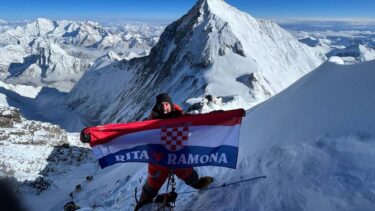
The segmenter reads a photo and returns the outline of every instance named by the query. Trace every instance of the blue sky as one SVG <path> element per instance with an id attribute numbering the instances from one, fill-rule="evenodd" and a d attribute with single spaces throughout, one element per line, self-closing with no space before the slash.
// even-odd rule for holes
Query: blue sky
<path id="1" fill-rule="evenodd" d="M 123 19 L 133 18 L 134 19 L 159 19 L 172 20 L 178 18 L 189 10 L 197 0 L 0 0 L 0 19 L 13 20 L 34 19 L 38 17 L 43 17 L 57 20 L 62 19 L 87 20 L 94 20 L 114 18 Z M 225 0 L 230 4 L 256 17 L 276 19 L 291 18 L 368 18 L 375 19 L 375 0 Z"/>

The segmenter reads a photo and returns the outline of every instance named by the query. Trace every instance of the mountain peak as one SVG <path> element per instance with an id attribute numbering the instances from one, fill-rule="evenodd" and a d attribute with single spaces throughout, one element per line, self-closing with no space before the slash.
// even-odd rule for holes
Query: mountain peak
<path id="1" fill-rule="evenodd" d="M 52 22 L 52 20 L 45 18 L 37 18 L 36 21 L 38 23 L 47 23 L 47 24 Z"/>
<path id="2" fill-rule="evenodd" d="M 206 68 L 213 63 L 217 55 L 223 56 L 231 51 L 242 57 L 246 57 L 243 47 L 238 35 L 243 33 L 243 25 L 249 22 L 255 22 L 257 21 L 247 14 L 240 11 L 229 5 L 223 0 L 199 0 L 188 13 L 167 27 L 161 36 L 159 42 L 151 52 L 151 62 L 153 67 L 163 63 L 175 63 L 177 59 L 190 57 L 189 62 L 191 68 Z M 163 72 L 167 68 L 162 68 Z"/>
<path id="3" fill-rule="evenodd" d="M 93 118 L 108 122 L 130 121 L 142 118 L 152 106 L 152 102 L 145 99 L 151 99 L 160 92 L 168 92 L 178 103 L 190 98 L 207 94 L 219 96 L 240 96 L 246 103 L 245 107 L 255 102 L 259 102 L 273 95 L 293 82 L 303 74 L 319 65 L 322 61 L 321 55 L 313 49 L 300 43 L 289 33 L 277 25 L 269 21 L 257 20 L 246 13 L 240 11 L 221 0 L 199 0 L 188 13 L 168 26 L 162 34 L 156 46 L 152 48 L 148 56 L 128 61 L 122 61 L 117 64 L 101 68 L 106 69 L 106 73 L 97 69 L 85 75 L 70 93 L 68 105 L 88 115 L 96 114 Z M 107 102 L 111 102 L 113 106 L 103 110 L 102 102 L 98 103 L 96 94 L 104 91 L 98 89 L 97 83 L 104 83 L 110 80 L 115 82 L 112 86 L 126 86 L 121 88 L 122 92 L 111 95 L 105 94 Z M 101 71 L 100 79 L 94 84 L 87 85 L 93 78 L 97 78 L 96 71 Z M 121 74 L 125 73 L 116 69 L 126 70 L 128 77 L 114 77 L 112 73 Z M 139 81 L 145 81 L 141 86 Z M 91 90 L 90 94 L 86 90 Z"/>
<path id="4" fill-rule="evenodd" d="M 213 3 L 218 3 L 216 2 L 224 3 L 226 4 L 224 0 L 198 0 L 197 3 L 197 5 L 203 6 L 205 5 L 209 5 Z"/>
<path id="5" fill-rule="evenodd" d="M 218 16 L 224 20 L 228 22 L 238 20 L 239 17 L 247 17 L 247 19 L 251 19 L 252 17 L 248 14 L 241 11 L 225 2 L 225 0 L 199 0 L 196 5 L 196 7 L 199 7 L 203 13 L 212 13 Z"/>
<path id="6" fill-rule="evenodd" d="M 49 19 L 45 18 L 37 18 L 37 21 L 36 19 L 35 24 L 40 28 L 45 28 L 54 29 L 56 27 L 56 23 L 53 21 Z"/>
<path id="7" fill-rule="evenodd" d="M 224 1 L 226 0 L 198 0 L 197 3 L 197 5 L 209 5 L 217 3 L 223 3 L 227 5 L 229 5 Z"/>
<path id="8" fill-rule="evenodd" d="M 36 21 L 29 23 L 25 26 L 25 28 L 26 32 L 35 35 L 39 35 L 37 34 L 43 35 L 48 33 L 52 31 L 56 28 L 56 22 L 50 20 L 45 18 L 37 18 Z"/>

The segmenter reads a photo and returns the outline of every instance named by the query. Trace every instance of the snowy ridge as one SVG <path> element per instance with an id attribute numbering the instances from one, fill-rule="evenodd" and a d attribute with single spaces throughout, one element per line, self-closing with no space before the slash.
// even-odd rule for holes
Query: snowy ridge
<path id="1" fill-rule="evenodd" d="M 190 98 L 208 94 L 223 96 L 228 95 L 237 95 L 245 102 L 241 107 L 248 107 L 264 100 L 275 94 L 321 63 L 325 57 L 318 51 L 300 43 L 290 34 L 272 22 L 263 20 L 257 20 L 245 13 L 241 12 L 220 0 L 201 0 L 184 16 L 167 27 L 161 36 L 159 42 L 151 51 L 149 56 L 137 59 L 115 63 L 88 71 L 70 93 L 68 101 L 69 106 L 91 119 L 95 119 L 103 123 L 136 120 L 146 116 L 153 103 L 151 99 L 162 91 L 169 92 L 178 104 Z"/>

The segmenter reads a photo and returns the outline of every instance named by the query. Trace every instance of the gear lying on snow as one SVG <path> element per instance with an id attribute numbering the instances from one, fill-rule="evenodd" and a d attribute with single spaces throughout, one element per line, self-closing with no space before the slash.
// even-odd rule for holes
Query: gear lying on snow
<path id="1" fill-rule="evenodd" d="M 76 205 L 73 201 L 71 201 L 64 205 L 64 211 L 74 211 L 80 209 L 80 207 Z"/>
<path id="2" fill-rule="evenodd" d="M 75 192 L 79 192 L 82 191 L 82 188 L 81 184 L 77 184 L 79 185 L 76 185 L 75 190 Z"/>
<path id="3" fill-rule="evenodd" d="M 87 182 L 91 182 L 93 180 L 93 176 L 87 176 L 86 179 Z"/>

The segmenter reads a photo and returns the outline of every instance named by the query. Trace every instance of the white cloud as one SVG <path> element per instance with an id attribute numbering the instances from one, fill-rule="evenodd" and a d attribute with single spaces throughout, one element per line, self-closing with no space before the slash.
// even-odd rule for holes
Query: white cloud
<path id="1" fill-rule="evenodd" d="M 7 21 L 0 19 L 0 24 L 7 24 Z"/>

